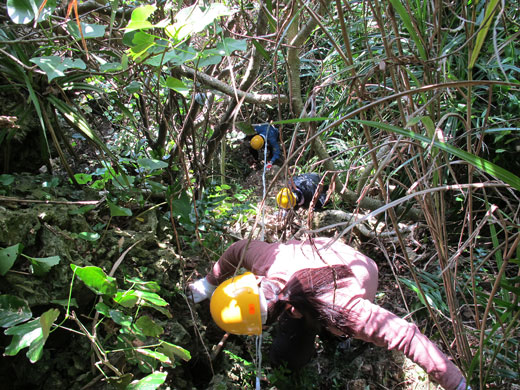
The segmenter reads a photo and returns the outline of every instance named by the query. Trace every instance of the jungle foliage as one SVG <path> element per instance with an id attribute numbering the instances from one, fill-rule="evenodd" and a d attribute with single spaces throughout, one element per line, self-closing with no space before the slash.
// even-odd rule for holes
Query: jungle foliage
<path id="1" fill-rule="evenodd" d="M 32 363 L 45 358 L 45 343 L 57 329 L 78 333 L 88 340 L 96 373 L 120 389 L 156 388 L 167 382 L 166 372 L 190 360 L 189 346 L 161 338 L 164 330 L 150 312 L 171 318 L 173 301 L 188 305 L 182 290 L 190 277 L 202 272 L 237 235 L 257 238 L 265 226 L 260 221 L 277 185 L 299 172 L 314 171 L 325 174 L 332 190 L 330 207 L 357 213 L 359 220 L 333 224 L 339 235 L 349 239 L 358 225 L 374 217 L 377 221 L 371 244 L 387 259 L 406 310 L 425 323 L 468 378 L 474 389 L 520 384 L 520 312 L 518 298 L 520 291 L 520 182 L 519 5 L 515 2 L 383 0 L 262 2 L 148 2 L 119 0 L 103 1 L 7 0 L 0 22 L 0 212 L 6 216 L 14 205 L 23 203 L 15 181 L 22 172 L 50 174 L 30 200 L 59 204 L 58 188 L 71 184 L 93 203 L 70 194 L 65 216 L 84 216 L 70 240 L 78 243 L 78 258 L 60 253 L 40 253 L 38 240 L 16 234 L 13 226 L 1 221 L 0 250 L 0 324 L 8 337 L 3 354 L 9 356 L 24 352 Z M 176 264 L 179 281 L 163 299 L 158 282 L 128 268 L 116 274 L 125 254 L 121 245 L 112 265 L 99 262 L 95 250 L 103 241 L 118 245 L 112 233 L 145 219 L 160 209 L 159 234 L 183 260 L 197 252 L 201 262 L 191 268 L 185 260 Z M 284 155 L 283 164 L 266 182 L 266 203 L 253 199 L 253 191 L 242 183 L 247 169 L 237 146 L 254 123 L 271 122 L 280 127 Z M 27 290 L 8 289 L 22 274 L 50 282 L 57 272 L 70 294 L 32 303 Z M 94 324 L 88 329 L 73 309 L 80 280 L 96 297 L 85 316 Z M 232 351 L 226 352 L 242 369 L 244 386 L 253 382 L 250 364 Z M 301 226 L 305 234 L 319 234 L 332 228 L 312 226 L 311 218 Z M 416 227 L 424 233 L 417 237 L 403 233 L 402 225 Z M 93 380 L 93 373 L 84 373 L 82 386 Z M 412 292 L 420 304 L 413 304 L 403 291 Z M 124 369 L 114 364 L 113 355 L 125 361 Z M 395 240 L 385 240 L 386 234 L 395 234 Z"/>

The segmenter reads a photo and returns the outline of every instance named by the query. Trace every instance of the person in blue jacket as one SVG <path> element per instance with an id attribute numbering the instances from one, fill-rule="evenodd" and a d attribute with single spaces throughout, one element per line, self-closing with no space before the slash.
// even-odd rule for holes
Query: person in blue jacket
<path id="1" fill-rule="evenodd" d="M 258 124 L 253 126 L 256 133 L 250 140 L 250 152 L 256 160 L 264 160 L 263 155 L 265 142 L 267 142 L 268 153 L 266 169 L 269 169 L 274 164 L 281 162 L 281 152 L 279 144 L 279 131 L 275 126 L 268 124 Z"/>

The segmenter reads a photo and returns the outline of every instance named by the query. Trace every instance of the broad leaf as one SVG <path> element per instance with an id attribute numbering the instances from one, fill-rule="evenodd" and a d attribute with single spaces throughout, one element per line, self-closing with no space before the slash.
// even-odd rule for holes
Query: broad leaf
<path id="1" fill-rule="evenodd" d="M 39 8 L 43 2 L 43 0 L 7 0 L 7 12 L 12 21 L 17 24 L 25 24 L 31 22 L 39 12 Z M 39 15 L 38 22 L 42 21 L 53 13 L 56 7 L 56 0 L 47 0 L 45 6 Z"/>
<path id="2" fill-rule="evenodd" d="M 185 97 L 186 97 L 190 94 L 191 90 L 191 88 L 189 87 L 180 80 L 176 78 L 169 76 L 166 81 L 166 86 L 171 89 L 179 93 Z"/>
<path id="3" fill-rule="evenodd" d="M 162 384 L 165 382 L 167 375 L 166 373 L 159 372 L 155 372 L 138 381 L 132 382 L 127 388 L 127 390 L 154 390 L 158 388 Z"/>
<path id="4" fill-rule="evenodd" d="M 144 281 L 136 277 L 137 278 L 126 278 L 125 282 L 130 283 L 136 285 L 137 289 L 144 291 L 159 292 L 160 288 L 159 284 L 155 281 Z"/>
<path id="5" fill-rule="evenodd" d="M 156 293 L 147 291 L 135 291 L 135 294 L 144 301 L 153 305 L 163 307 L 168 305 L 167 301 L 166 301 Z"/>
<path id="6" fill-rule="evenodd" d="M 154 322 L 150 317 L 146 316 L 140 316 L 134 325 L 146 336 L 153 337 L 157 337 L 164 333 L 164 329 L 159 325 Z"/>
<path id="7" fill-rule="evenodd" d="M 136 348 L 135 351 L 148 357 L 150 357 L 159 361 L 164 364 L 172 365 L 172 360 L 166 355 L 159 352 L 158 352 L 143 348 Z"/>
<path id="8" fill-rule="evenodd" d="M 121 216 L 132 216 L 132 212 L 130 209 L 120 206 L 117 205 L 107 200 L 108 205 L 109 203 L 110 213 L 112 217 Z"/>
<path id="9" fill-rule="evenodd" d="M 191 355 L 189 351 L 176 345 L 163 341 L 161 341 L 161 345 L 159 346 L 158 351 L 165 354 L 170 357 L 170 359 L 174 362 L 175 358 L 179 358 L 185 361 L 189 361 L 191 359 Z"/>
<path id="10" fill-rule="evenodd" d="M 127 373 L 123 375 L 118 377 L 111 377 L 107 378 L 107 382 L 118 390 L 126 390 L 128 386 L 131 382 L 133 378 L 133 374 L 129 373 Z"/>
<path id="11" fill-rule="evenodd" d="M 93 266 L 79 267 L 71 263 L 71 268 L 76 274 L 91 290 L 97 294 L 110 295 L 116 294 L 117 290 L 117 284 L 115 278 L 108 276 L 101 268 Z"/>
<path id="12" fill-rule="evenodd" d="M 138 159 L 137 164 L 141 167 L 148 169 L 149 171 L 153 171 L 159 169 L 166 168 L 169 164 L 165 162 L 160 160 L 155 159 L 143 158 L 142 159 Z"/>
<path id="13" fill-rule="evenodd" d="M 40 317 L 24 324 L 15 326 L 10 328 L 5 331 L 5 334 L 14 336 L 11 342 L 5 349 L 4 354 L 8 356 L 14 356 L 21 350 L 27 347 L 30 347 L 26 354 L 26 355 L 33 364 L 40 359 L 42 355 L 44 345 L 49 334 L 50 328 L 59 315 L 59 310 L 55 309 L 50 309 Z"/>
<path id="14" fill-rule="evenodd" d="M 133 317 L 126 314 L 119 310 L 114 309 L 110 309 L 109 312 L 109 316 L 115 323 L 124 327 L 130 327 L 132 323 L 133 319 Z"/>
<path id="15" fill-rule="evenodd" d="M 136 30 L 153 28 L 154 27 L 152 23 L 148 21 L 149 16 L 154 13 L 157 7 L 150 5 L 144 5 L 146 6 L 139 7 L 133 10 L 131 15 L 131 19 L 125 30 L 129 32 L 130 31 Z"/>
<path id="16" fill-rule="evenodd" d="M 136 305 L 136 304 L 139 299 L 139 298 L 136 294 L 136 290 L 131 290 L 127 291 L 118 291 L 114 297 L 113 300 L 124 307 L 130 308 Z"/>
<path id="17" fill-rule="evenodd" d="M 105 34 L 106 26 L 103 25 L 86 23 L 81 22 L 81 26 L 82 30 L 83 38 L 87 39 L 90 38 L 96 38 L 103 37 Z M 77 25 L 76 21 L 68 21 L 67 28 L 71 35 L 78 40 L 81 39 L 80 31 Z"/>
<path id="18" fill-rule="evenodd" d="M 18 256 L 23 248 L 23 244 L 17 244 L 0 250 L 0 275 L 4 275 L 10 270 Z"/>
<path id="19" fill-rule="evenodd" d="M 18 297 L 10 295 L 0 295 L 0 326 L 6 328 L 11 327 L 20 323 L 24 322 L 28 320 L 32 317 L 32 313 L 28 304 L 26 301 Z"/>
<path id="20" fill-rule="evenodd" d="M 66 58 L 62 59 L 61 57 L 57 56 L 45 56 L 41 57 L 34 57 L 29 60 L 37 65 L 47 74 L 49 82 L 55 78 L 65 76 L 65 70 L 74 68 L 79 69 L 86 69 L 86 64 L 80 59 L 72 60 L 74 59 Z"/>
<path id="21" fill-rule="evenodd" d="M 59 256 L 53 256 L 45 258 L 34 258 L 26 256 L 31 262 L 31 266 L 34 274 L 38 276 L 42 276 L 46 274 L 52 267 L 58 264 L 61 260 Z"/>
<path id="22" fill-rule="evenodd" d="M 199 6 L 195 5 L 185 8 L 178 12 L 175 18 L 176 19 L 176 23 L 167 27 L 165 31 L 172 38 L 181 41 L 192 35 L 202 31 L 218 17 L 222 16 L 231 15 L 235 12 L 223 4 L 217 3 L 212 3 L 203 12 Z"/>
<path id="23" fill-rule="evenodd" d="M 232 38 L 226 37 L 222 42 L 218 43 L 216 49 L 220 55 L 230 56 L 233 51 L 247 51 L 247 40 L 236 40 Z"/>
<path id="24" fill-rule="evenodd" d="M 0 184 L 4 186 L 8 186 L 12 184 L 14 181 L 14 176 L 7 174 L 1 174 L 0 177 Z M 1 145 L 1 141 L 0 143 Z"/>

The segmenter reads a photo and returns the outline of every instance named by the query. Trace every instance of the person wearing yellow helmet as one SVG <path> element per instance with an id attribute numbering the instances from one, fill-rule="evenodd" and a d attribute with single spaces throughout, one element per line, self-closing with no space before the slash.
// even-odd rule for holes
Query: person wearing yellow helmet
<path id="1" fill-rule="evenodd" d="M 264 148 L 265 142 L 267 142 L 268 154 L 266 163 L 266 167 L 269 169 L 275 164 L 281 161 L 281 152 L 279 144 L 279 138 L 280 134 L 278 128 L 272 125 L 266 124 L 257 124 L 252 126 L 256 133 L 254 136 L 245 138 L 249 141 L 249 150 L 254 159 L 262 161 L 264 160 Z"/>
<path id="2" fill-rule="evenodd" d="M 377 292 L 378 272 L 376 263 L 365 255 L 340 241 L 329 238 L 314 238 L 306 241 L 292 240 L 285 243 L 269 243 L 253 240 L 241 240 L 231 245 L 222 255 L 205 277 L 188 285 L 188 295 L 195 304 L 211 297 L 210 308 L 213 319 L 224 331 L 236 334 L 260 334 L 262 325 L 267 326 L 277 323 L 277 331 L 273 338 L 269 357 L 272 365 L 285 364 L 290 370 L 298 370 L 311 360 L 315 351 L 314 343 L 317 333 L 324 332 L 338 336 L 347 336 L 390 349 L 400 350 L 409 358 L 420 366 L 446 390 L 458 390 L 469 389 L 461 372 L 432 341 L 419 331 L 416 325 L 373 303 Z M 243 267 L 250 273 L 232 278 L 238 267 Z"/>
<path id="3" fill-rule="evenodd" d="M 266 310 L 265 299 L 259 288 L 257 279 L 254 274 L 247 272 L 246 273 L 229 278 L 218 286 L 212 294 L 210 304 L 210 312 L 213 319 L 219 327 L 229 333 L 241 335 L 258 335 L 262 333 L 262 323 L 265 323 L 265 318 L 262 320 L 262 312 L 265 316 Z"/>
<path id="4" fill-rule="evenodd" d="M 326 201 L 328 186 L 322 182 L 322 177 L 316 173 L 307 173 L 295 176 L 289 180 L 289 187 L 282 188 L 278 193 L 276 199 L 279 207 L 286 210 L 291 209 L 308 208 L 312 203 L 314 209 L 318 210 L 322 209 Z"/>

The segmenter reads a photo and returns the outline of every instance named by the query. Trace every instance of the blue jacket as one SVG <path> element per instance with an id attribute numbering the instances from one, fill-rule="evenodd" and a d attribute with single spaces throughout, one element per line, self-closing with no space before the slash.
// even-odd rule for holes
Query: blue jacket
<path id="1" fill-rule="evenodd" d="M 280 147 L 278 142 L 279 140 L 279 130 L 274 126 L 267 124 L 263 124 L 259 125 L 255 125 L 254 130 L 265 139 L 269 148 L 270 146 L 272 153 L 271 160 L 270 160 L 273 165 L 276 161 L 280 159 L 281 155 Z"/>

